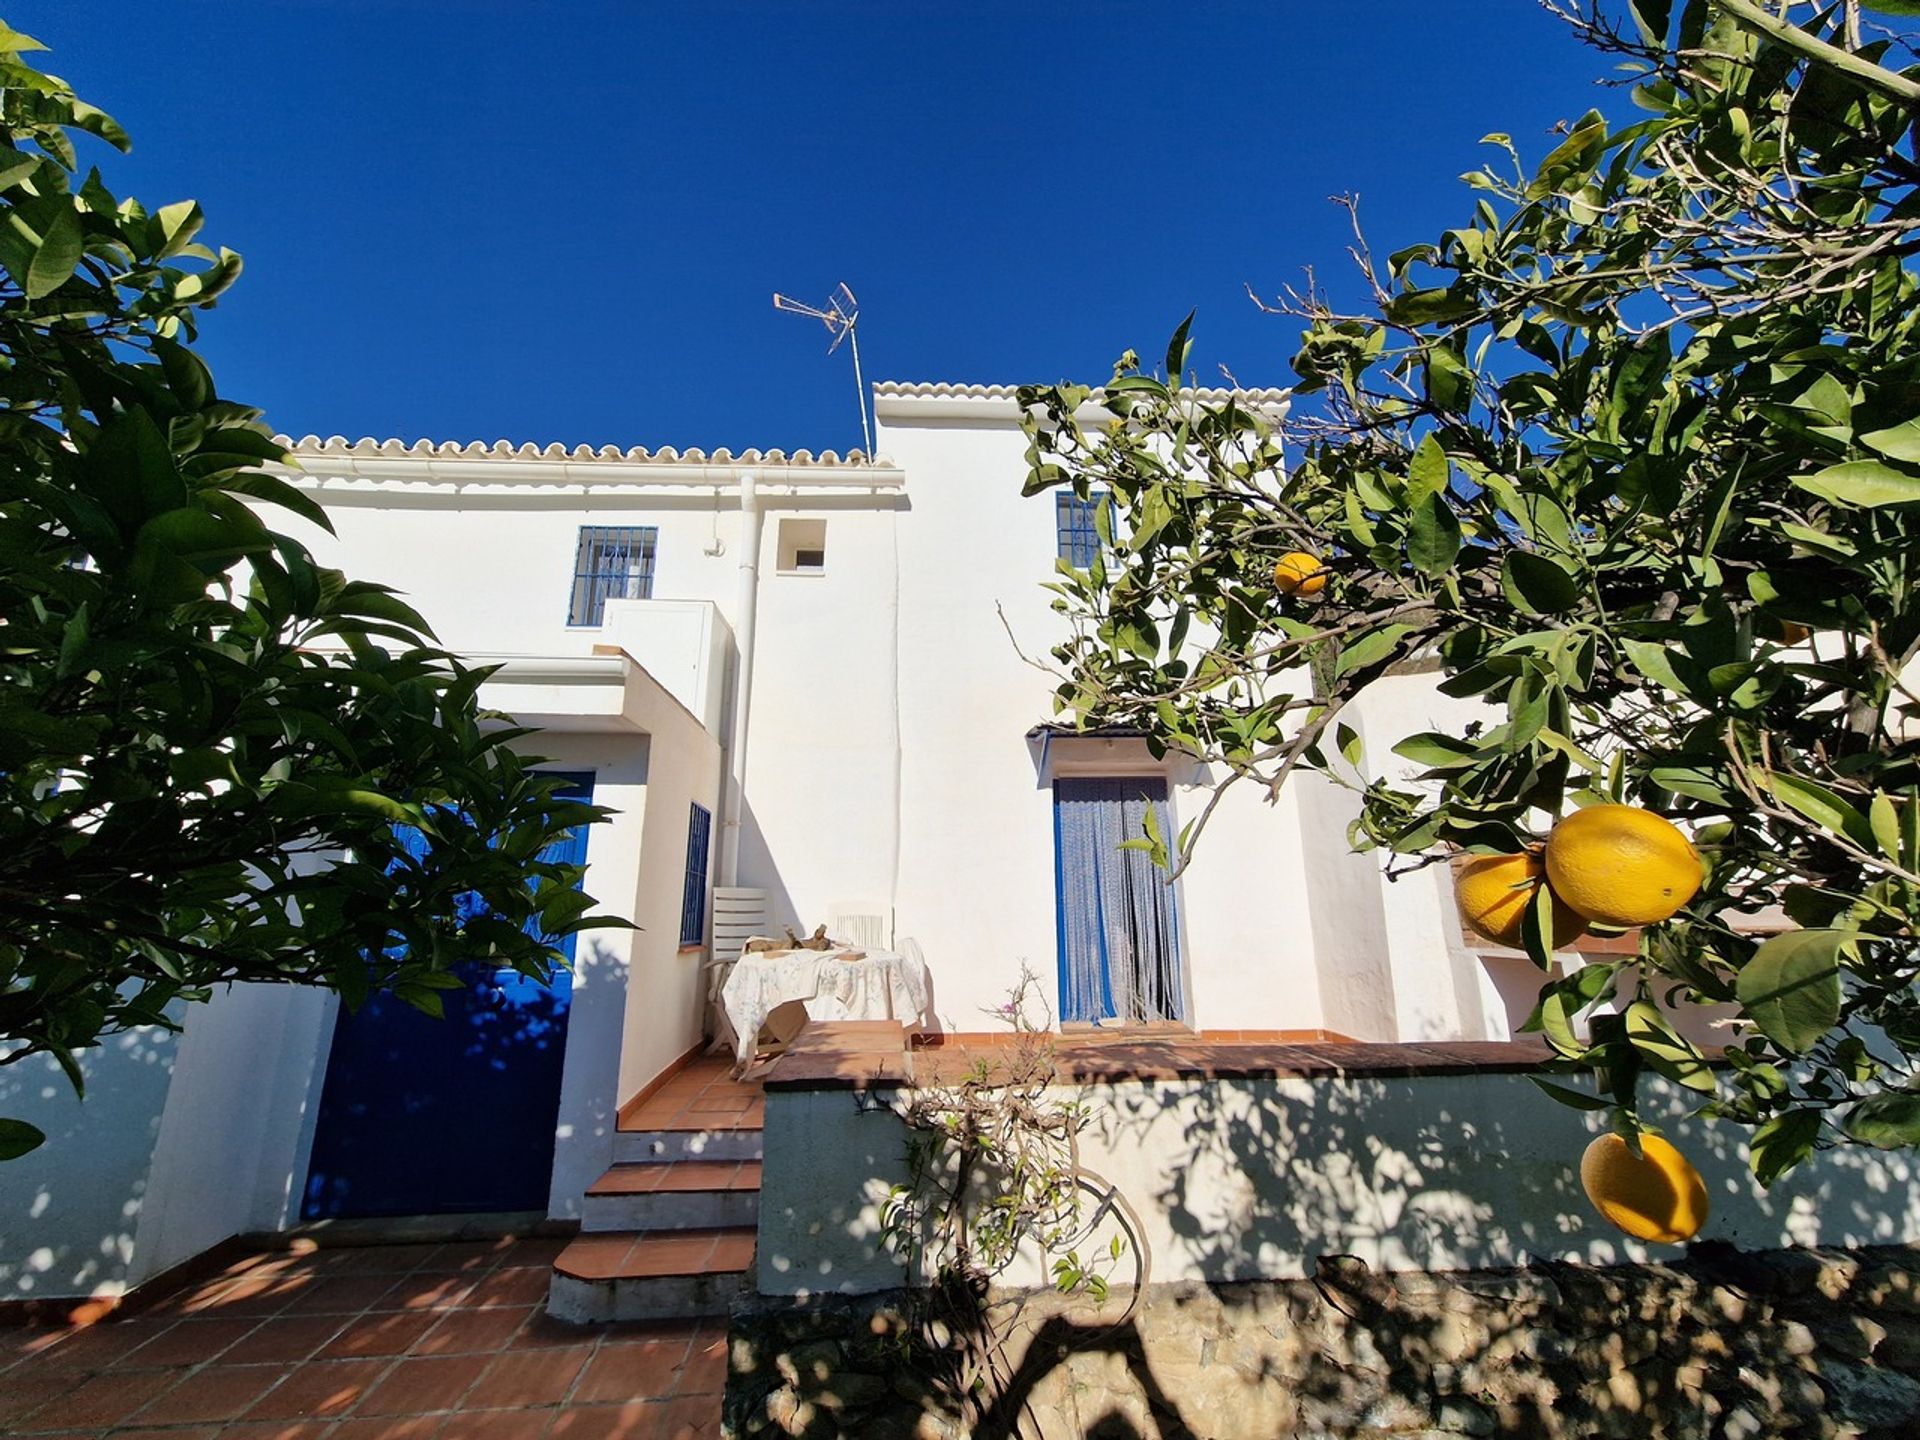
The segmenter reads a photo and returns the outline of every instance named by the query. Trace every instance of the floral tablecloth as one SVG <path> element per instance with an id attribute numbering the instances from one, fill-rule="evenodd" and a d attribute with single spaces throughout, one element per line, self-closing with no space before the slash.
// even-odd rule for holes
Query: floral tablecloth
<path id="1" fill-rule="evenodd" d="M 811 1021 L 898 1019 L 912 1028 L 923 1020 L 930 996 L 929 976 L 923 960 L 888 951 L 798 951 L 745 953 L 735 962 L 722 987 L 721 1003 L 735 1036 L 737 1061 L 743 1065 L 751 1060 L 760 1028 L 775 1007 L 790 1000 L 802 1002 Z"/>

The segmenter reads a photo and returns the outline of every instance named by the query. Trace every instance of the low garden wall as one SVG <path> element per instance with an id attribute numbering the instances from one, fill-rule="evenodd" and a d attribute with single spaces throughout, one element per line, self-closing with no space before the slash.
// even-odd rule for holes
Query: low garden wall
<path id="1" fill-rule="evenodd" d="M 1920 1431 L 1920 1253 L 1906 1247 L 1746 1253 L 1707 1244 L 1678 1264 L 1382 1273 L 1349 1256 L 1323 1256 L 1309 1279 L 1154 1286 L 1132 1319 L 1117 1327 L 1088 1312 L 1087 1302 L 1049 1294 L 1004 1297 L 993 1307 L 1012 1335 L 1005 1354 L 1012 1380 L 995 1421 L 1021 1413 L 1028 1434 L 1048 1440 L 1240 1440 L 1482 1437 L 1733 1437 L 1907 1437 Z M 725 1419 L 728 1436 L 961 1440 L 961 1425 L 908 1358 L 901 1339 L 917 1297 L 894 1294 L 757 1300 L 734 1315 Z"/>
<path id="2" fill-rule="evenodd" d="M 1103 1045 L 1060 1051 L 1063 1086 L 1091 1109 L 1079 1146 L 1082 1165 L 1119 1189 L 1140 1216 L 1155 1282 L 1226 1282 L 1311 1277 L 1322 1256 L 1353 1255 L 1375 1271 L 1453 1271 L 1561 1261 L 1595 1266 L 1674 1258 L 1676 1248 L 1632 1242 L 1599 1219 L 1580 1190 L 1578 1160 L 1601 1120 L 1551 1101 L 1526 1078 L 1541 1053 L 1525 1045 L 1206 1045 L 1204 1038 L 1161 1045 Z M 969 1064 L 965 1054 L 907 1057 L 897 1026 L 815 1026 L 768 1080 L 757 1286 L 763 1295 L 863 1294 L 899 1287 L 908 1277 L 881 1237 L 881 1213 L 891 1187 L 906 1181 L 906 1127 L 895 1112 L 910 1087 Z M 1752 1250 L 1821 1246 L 1845 1249 L 1920 1241 L 1920 1190 L 1911 1156 L 1849 1147 L 1819 1153 L 1768 1192 L 1751 1179 L 1743 1128 L 1676 1118 L 1665 1132 L 1705 1175 L 1713 1212 L 1701 1238 Z M 1012 1287 L 1047 1283 L 1037 1256 L 998 1277 Z M 1112 1224 L 1088 1237 L 1087 1253 L 1105 1248 Z M 1131 1279 L 1125 1263 L 1110 1278 Z"/>

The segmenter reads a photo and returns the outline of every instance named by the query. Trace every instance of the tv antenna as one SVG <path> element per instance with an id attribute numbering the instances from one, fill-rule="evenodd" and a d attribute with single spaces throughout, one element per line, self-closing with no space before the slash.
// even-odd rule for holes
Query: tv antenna
<path id="1" fill-rule="evenodd" d="M 851 350 L 866 455 L 870 461 L 873 456 L 873 443 L 857 341 L 858 302 L 846 283 L 839 283 L 823 309 L 808 305 L 776 292 L 772 295 L 775 310 L 807 316 L 822 322 L 833 337 L 828 354 L 833 353 L 843 341 L 848 342 Z"/>

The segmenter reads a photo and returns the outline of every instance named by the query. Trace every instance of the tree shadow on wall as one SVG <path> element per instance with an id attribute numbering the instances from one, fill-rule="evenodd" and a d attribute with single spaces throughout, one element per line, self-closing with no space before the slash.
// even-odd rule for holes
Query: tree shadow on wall
<path id="1" fill-rule="evenodd" d="M 1694 1122 L 1667 1128 L 1704 1174 L 1716 1212 L 1701 1242 L 1685 1248 L 1629 1243 L 1596 1217 L 1578 1183 L 1578 1161 L 1599 1120 L 1556 1104 L 1516 1074 L 1400 1078 L 1134 1082 L 1085 1086 L 1097 1136 L 1088 1153 L 1115 1158 L 1147 1223 L 1156 1273 L 1180 1278 L 1152 1287 L 1117 1324 L 1090 1313 L 1086 1302 L 1040 1293 L 995 1295 L 1004 1364 L 974 1434 L 1052 1440 L 1266 1440 L 1277 1436 L 1355 1437 L 1414 1430 L 1453 1435 L 1689 1437 L 1713 1433 L 1920 1434 L 1920 1304 L 1920 1255 L 1905 1247 L 1821 1253 L 1820 1243 L 1894 1241 L 1916 1201 L 1906 1158 L 1843 1150 L 1763 1193 L 1748 1174 L 1744 1129 Z M 1654 1096 L 1648 1114 L 1679 1111 L 1673 1096 Z"/>

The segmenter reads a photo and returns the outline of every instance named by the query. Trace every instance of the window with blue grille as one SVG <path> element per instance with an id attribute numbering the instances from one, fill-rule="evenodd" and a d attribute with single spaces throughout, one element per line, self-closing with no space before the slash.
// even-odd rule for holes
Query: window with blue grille
<path id="1" fill-rule="evenodd" d="M 697 802 L 690 806 L 690 818 L 679 942 L 683 947 L 701 945 L 705 939 L 708 884 L 708 862 L 711 834 L 711 813 Z"/>
<path id="2" fill-rule="evenodd" d="M 1094 491 L 1084 500 L 1069 491 L 1056 492 L 1058 555 L 1077 569 L 1089 569 L 1101 547 L 1094 519 L 1096 509 L 1105 499 L 1105 491 Z"/>
<path id="3" fill-rule="evenodd" d="M 567 623 L 577 626 L 601 625 L 607 599 L 651 599 L 657 540 L 657 527 L 581 526 Z"/>

